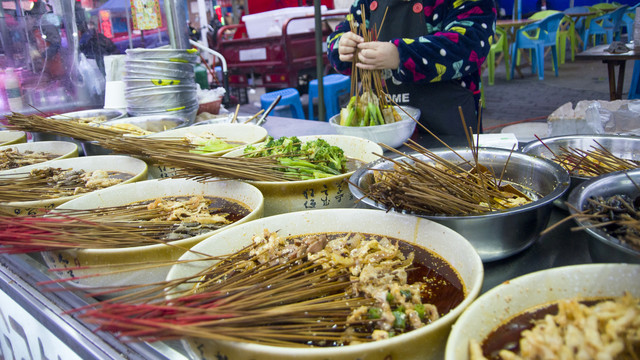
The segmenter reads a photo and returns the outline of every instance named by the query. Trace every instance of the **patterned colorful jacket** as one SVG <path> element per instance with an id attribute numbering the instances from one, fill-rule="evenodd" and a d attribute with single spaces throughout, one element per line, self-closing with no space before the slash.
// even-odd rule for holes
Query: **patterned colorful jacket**
<path id="1" fill-rule="evenodd" d="M 429 35 L 414 39 L 395 39 L 391 40 L 398 48 L 400 59 L 400 67 L 391 71 L 396 80 L 403 82 L 428 82 L 456 80 L 479 97 L 480 67 L 488 55 L 490 47 L 489 39 L 495 32 L 496 11 L 493 0 L 422 0 Z M 355 0 L 345 21 L 341 22 L 327 39 L 329 61 L 337 71 L 348 75 L 351 71 L 351 64 L 339 61 L 338 42 L 342 33 L 350 31 L 349 19 L 354 18 L 357 23 L 361 22 L 360 10 L 363 3 L 365 10 L 365 19 L 369 19 L 369 5 L 374 0 Z"/>

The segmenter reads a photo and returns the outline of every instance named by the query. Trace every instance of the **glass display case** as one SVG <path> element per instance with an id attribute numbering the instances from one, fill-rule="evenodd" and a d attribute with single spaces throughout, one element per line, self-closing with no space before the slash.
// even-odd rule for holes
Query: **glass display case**
<path id="1" fill-rule="evenodd" d="M 5 114 L 11 111 L 26 113 L 58 113 L 100 106 L 104 100 L 104 79 L 95 59 L 90 59 L 80 51 L 80 40 L 82 35 L 88 32 L 86 12 L 79 6 L 80 2 L 68 0 L 47 3 L 41 0 L 33 1 L 3 0 L 0 10 L 0 70 L 0 80 L 2 84 L 0 100 L 0 114 Z"/>

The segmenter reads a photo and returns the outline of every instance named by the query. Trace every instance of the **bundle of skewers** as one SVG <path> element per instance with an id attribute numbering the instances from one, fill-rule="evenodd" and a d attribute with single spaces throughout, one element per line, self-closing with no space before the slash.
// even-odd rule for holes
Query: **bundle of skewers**
<path id="1" fill-rule="evenodd" d="M 63 120 L 35 115 L 26 115 L 18 113 L 13 113 L 7 116 L 8 124 L 8 128 L 15 130 L 19 130 L 33 132 L 42 132 L 71 137 L 81 141 L 90 141 L 118 137 L 130 133 L 129 129 L 114 127 L 94 126 L 84 121 L 77 121 Z"/>
<path id="2" fill-rule="evenodd" d="M 100 330 L 112 332 L 128 340 L 160 341 L 190 337 L 202 339 L 236 341 L 284 346 L 334 345 L 348 340 L 361 342 L 372 341 L 365 333 L 351 333 L 347 338 L 343 332 L 347 325 L 345 321 L 354 307 L 371 304 L 373 300 L 353 295 L 351 290 L 352 284 L 346 267 L 325 268 L 303 255 L 293 257 L 285 261 L 260 263 L 259 258 L 264 255 L 252 255 L 250 251 L 256 249 L 257 245 L 251 245 L 233 254 L 216 257 L 204 257 L 197 261 L 219 260 L 216 264 L 185 278 L 170 280 L 144 290 L 140 290 L 76 310 L 86 322 L 98 325 Z M 238 264 L 256 264 L 245 268 Z"/>
<path id="3" fill-rule="evenodd" d="M 552 160 L 564 167 L 572 176 L 589 177 L 593 177 L 606 174 L 617 171 L 636 169 L 640 166 L 639 162 L 619 157 L 614 154 L 596 141 L 597 146 L 590 146 L 588 150 L 561 146 L 558 150 L 554 151 L 544 144 L 543 139 L 538 139 L 553 155 Z"/>
<path id="4" fill-rule="evenodd" d="M 450 215 L 459 216 L 480 214 L 503 210 L 527 204 L 533 200 L 530 195 L 525 194 L 522 190 L 503 180 L 504 170 L 508 166 L 508 158 L 502 173 L 496 174 L 478 162 L 478 150 L 468 130 L 467 134 L 468 146 L 472 153 L 472 159 L 467 160 L 443 142 L 448 149 L 456 154 L 460 161 L 455 163 L 441 157 L 410 139 L 404 144 L 414 152 L 406 154 L 383 144 L 384 148 L 399 156 L 395 159 L 381 154 L 380 158 L 393 163 L 393 169 L 373 169 L 374 181 L 366 189 L 360 188 L 357 184 L 351 183 L 367 197 L 383 205 L 387 208 L 424 215 Z M 466 129 L 464 118 L 461 119 Z"/>
<path id="5" fill-rule="evenodd" d="M 276 159 L 268 158 L 233 158 L 213 157 L 198 153 L 202 150 L 201 144 L 192 143 L 186 139 L 173 139 L 124 136 L 127 131 L 111 128 L 90 126 L 77 122 L 58 120 L 35 115 L 25 115 L 14 113 L 7 117 L 12 128 L 28 131 L 48 132 L 85 141 L 94 141 L 100 146 L 118 153 L 136 156 L 148 161 L 178 168 L 178 173 L 177 177 L 204 180 L 218 178 L 270 181 L 284 181 L 297 179 L 283 172 L 283 166 Z"/>
<path id="6" fill-rule="evenodd" d="M 358 59 L 357 52 L 352 63 L 351 90 L 351 98 L 346 108 L 342 108 L 340 112 L 340 120 L 339 124 L 345 126 L 367 126 L 382 125 L 402 120 L 400 116 L 393 106 L 387 100 L 387 95 L 384 90 L 385 86 L 381 70 L 368 70 L 357 67 Z M 358 24 L 352 19 L 350 23 L 351 31 L 362 36 L 367 41 L 377 41 L 377 29 L 366 29 L 366 19 L 364 19 L 365 10 L 362 10 L 362 23 Z"/>
<path id="7" fill-rule="evenodd" d="M 56 168 L 48 167 L 46 168 L 40 168 L 28 171 L 0 175 L 0 199 L 4 202 L 36 201 L 46 199 L 52 199 L 69 196 L 77 195 L 117 184 L 126 180 L 125 178 L 113 178 L 105 171 L 100 170 L 90 171 Z M 132 175 L 126 175 L 130 178 Z"/>
<path id="8" fill-rule="evenodd" d="M 15 253 L 72 249 L 98 249 L 121 248 L 159 244 L 168 244 L 172 241 L 186 238 L 217 230 L 235 221 L 225 208 L 209 208 L 210 200 L 201 196 L 193 196 L 184 200 L 168 198 L 162 198 L 132 204 L 86 209 L 57 209 L 42 216 L 30 216 L 20 217 L 0 216 L 0 253 Z M 242 217 L 247 214 L 239 214 L 233 216 Z"/>

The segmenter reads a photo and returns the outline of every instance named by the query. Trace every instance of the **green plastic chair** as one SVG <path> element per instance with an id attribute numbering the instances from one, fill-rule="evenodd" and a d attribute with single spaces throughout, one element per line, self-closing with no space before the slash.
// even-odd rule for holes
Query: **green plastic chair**
<path id="1" fill-rule="evenodd" d="M 494 35 L 490 39 L 490 44 L 491 42 L 490 51 L 487 59 L 488 69 L 488 85 L 494 85 L 495 81 L 495 63 L 496 53 L 503 53 L 505 65 L 506 73 L 507 80 L 510 80 L 509 63 L 509 52 L 507 40 L 507 35 L 505 30 L 500 28 L 496 28 Z"/>
<path id="2" fill-rule="evenodd" d="M 575 22 L 568 16 L 566 16 L 561 20 L 557 34 L 556 47 L 558 50 L 559 64 L 563 64 L 565 63 L 567 39 L 570 39 L 572 59 L 573 62 L 575 59 L 575 49 L 573 46 L 577 41 L 575 31 Z M 544 10 L 535 13 L 528 18 L 530 19 L 537 20 L 541 20 L 551 15 L 559 13 L 561 11 L 553 10 Z"/>
<path id="3" fill-rule="evenodd" d="M 614 10 L 618 8 L 621 4 L 615 2 L 613 3 L 609 3 L 605 2 L 603 3 L 599 3 L 591 5 L 590 8 L 595 11 L 598 12 L 598 16 L 606 12 Z"/>

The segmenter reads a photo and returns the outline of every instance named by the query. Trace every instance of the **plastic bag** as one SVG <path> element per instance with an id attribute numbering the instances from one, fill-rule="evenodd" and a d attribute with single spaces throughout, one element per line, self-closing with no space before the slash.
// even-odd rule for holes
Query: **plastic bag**
<path id="1" fill-rule="evenodd" d="M 84 54 L 80 53 L 79 56 L 78 70 L 81 76 L 82 82 L 83 87 L 88 91 L 90 96 L 94 96 L 95 95 L 99 96 L 103 95 L 105 87 L 105 78 L 102 74 L 96 63 L 94 59 L 87 59 Z"/>

